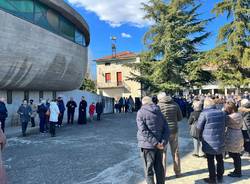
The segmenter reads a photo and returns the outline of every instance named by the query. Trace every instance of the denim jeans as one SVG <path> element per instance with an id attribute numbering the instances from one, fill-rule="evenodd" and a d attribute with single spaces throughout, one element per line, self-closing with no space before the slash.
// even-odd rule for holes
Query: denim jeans
<path id="1" fill-rule="evenodd" d="M 26 135 L 27 125 L 28 127 L 28 122 L 22 122 L 22 132 L 23 136 Z"/>
<path id="2" fill-rule="evenodd" d="M 203 156 L 204 154 L 202 150 L 202 145 L 201 141 L 193 138 L 194 150 L 194 154 L 195 154 L 199 156 Z"/>

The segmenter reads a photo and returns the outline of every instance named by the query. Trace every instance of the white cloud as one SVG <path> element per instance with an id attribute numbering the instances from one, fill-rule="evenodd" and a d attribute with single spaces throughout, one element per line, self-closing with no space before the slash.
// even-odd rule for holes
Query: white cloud
<path id="1" fill-rule="evenodd" d="M 130 38 L 133 37 L 129 34 L 125 33 L 121 33 L 121 36 L 124 38 Z"/>
<path id="2" fill-rule="evenodd" d="M 96 13 L 99 16 L 100 20 L 104 21 L 108 23 L 113 27 L 118 27 L 122 25 L 123 24 L 130 24 L 137 27 L 143 27 L 151 24 L 148 20 L 144 20 L 143 18 L 145 14 L 143 10 L 140 8 L 142 8 L 142 4 L 140 3 L 146 3 L 149 1 L 147 0 L 94 0 L 69 0 L 67 1 L 73 5 L 80 7 L 83 7 L 88 11 Z"/>

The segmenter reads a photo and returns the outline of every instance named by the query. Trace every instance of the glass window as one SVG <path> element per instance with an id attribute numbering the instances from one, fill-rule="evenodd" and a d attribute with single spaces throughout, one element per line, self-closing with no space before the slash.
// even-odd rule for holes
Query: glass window
<path id="1" fill-rule="evenodd" d="M 81 45 L 83 45 L 83 34 L 79 33 L 81 32 L 77 30 L 75 32 L 75 42 Z"/>
<path id="2" fill-rule="evenodd" d="M 54 32 L 58 32 L 59 24 L 59 17 L 57 13 L 56 13 L 52 10 L 47 7 L 46 6 L 39 3 L 35 3 L 35 23 L 46 29 L 50 30 Z"/>
<path id="3" fill-rule="evenodd" d="M 28 102 L 29 98 L 29 91 L 24 91 L 24 100 L 27 100 Z"/>
<path id="4" fill-rule="evenodd" d="M 73 41 L 75 41 L 75 28 L 73 24 L 68 21 L 68 20 L 62 17 L 61 16 L 60 23 L 60 33 L 65 37 Z"/>
<path id="5" fill-rule="evenodd" d="M 78 30 L 76 30 L 75 33 L 75 42 L 83 46 L 87 45 L 85 43 L 85 38 L 83 34 L 84 33 L 82 33 Z"/>
<path id="6" fill-rule="evenodd" d="M 9 91 L 8 89 L 7 94 L 7 104 L 12 104 L 12 91 Z"/>
<path id="7" fill-rule="evenodd" d="M 111 73 L 105 73 L 105 81 L 106 83 L 110 83 L 111 81 Z"/>
<path id="8" fill-rule="evenodd" d="M 0 7 L 1 7 L 9 11 L 15 15 L 19 17 L 21 17 L 27 19 L 31 21 L 33 21 L 33 13 L 34 7 L 33 0 L 0 0 Z"/>

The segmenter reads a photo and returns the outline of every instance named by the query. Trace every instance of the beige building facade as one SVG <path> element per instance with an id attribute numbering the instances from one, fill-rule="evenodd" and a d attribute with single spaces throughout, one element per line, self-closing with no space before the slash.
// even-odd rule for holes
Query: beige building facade
<path id="1" fill-rule="evenodd" d="M 106 56 L 102 58 L 96 60 L 97 66 L 97 90 L 98 94 L 118 99 L 121 97 L 127 97 L 131 96 L 135 99 L 136 98 L 141 98 L 141 84 L 137 82 L 129 80 L 128 80 L 131 75 L 131 73 L 134 73 L 139 74 L 139 72 L 134 70 L 129 67 L 125 66 L 126 64 L 140 62 L 140 59 L 137 54 L 136 54 L 132 52 L 127 51 L 119 53 L 118 53 L 114 56 Z"/>

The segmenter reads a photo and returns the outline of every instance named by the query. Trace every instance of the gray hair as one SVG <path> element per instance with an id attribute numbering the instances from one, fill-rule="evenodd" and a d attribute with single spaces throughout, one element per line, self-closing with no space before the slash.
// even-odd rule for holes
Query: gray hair
<path id="1" fill-rule="evenodd" d="M 153 104 L 152 98 L 148 96 L 144 96 L 146 97 L 143 97 L 142 101 L 142 105 L 148 105 Z"/>
<path id="2" fill-rule="evenodd" d="M 215 105 L 215 103 L 213 99 L 208 97 L 204 100 L 204 108 L 207 108 Z"/>
<path id="3" fill-rule="evenodd" d="M 157 96 L 158 100 L 161 99 L 165 98 L 167 96 L 165 92 L 160 92 Z"/>
<path id="4" fill-rule="evenodd" d="M 194 112 L 195 111 L 201 111 L 202 109 L 202 105 L 201 101 L 195 100 L 193 103 Z"/>

